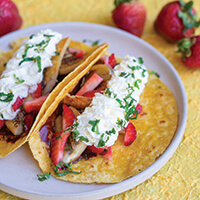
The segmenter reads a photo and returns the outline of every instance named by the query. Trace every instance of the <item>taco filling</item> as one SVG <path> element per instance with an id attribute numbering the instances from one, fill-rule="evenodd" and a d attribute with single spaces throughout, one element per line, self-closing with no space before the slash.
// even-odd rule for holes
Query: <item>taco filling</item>
<path id="1" fill-rule="evenodd" d="M 94 47 L 80 46 L 79 42 L 71 41 L 69 37 L 63 39 L 61 34 L 49 29 L 46 29 L 32 35 L 21 42 L 21 46 L 12 49 L 17 49 L 10 60 L 2 66 L 0 66 L 2 69 L 5 65 L 5 70 L 2 72 L 0 82 L 0 157 L 4 157 L 26 142 L 31 131 L 34 127 L 34 122 L 39 121 L 61 89 L 72 79 L 67 77 L 68 74 L 73 77 L 73 73 L 69 74 L 78 66 L 83 66 L 93 59 L 92 55 L 99 51 L 99 46 Z M 70 67 L 70 72 L 65 70 L 66 66 Z M 53 91 L 54 87 L 53 97 L 48 95 Z"/>
<path id="2" fill-rule="evenodd" d="M 44 173 L 50 173 L 57 178 L 73 182 L 88 183 L 112 183 L 119 182 L 132 176 L 142 171 L 155 162 L 155 161 L 166 149 L 172 139 L 177 127 L 178 114 L 176 101 L 172 93 L 167 87 L 154 73 L 145 68 L 142 58 L 137 58 L 127 55 L 123 60 L 107 53 L 103 54 L 101 52 L 95 62 L 91 63 L 83 68 L 76 67 L 76 75 L 69 84 L 64 87 L 52 105 L 49 107 L 48 112 L 40 121 L 34 130 L 29 140 L 29 145 L 34 157 L 39 163 L 40 167 Z"/>

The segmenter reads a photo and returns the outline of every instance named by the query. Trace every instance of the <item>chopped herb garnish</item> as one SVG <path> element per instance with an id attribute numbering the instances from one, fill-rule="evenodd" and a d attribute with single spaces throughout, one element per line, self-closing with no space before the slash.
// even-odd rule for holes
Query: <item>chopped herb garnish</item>
<path id="1" fill-rule="evenodd" d="M 56 137 L 56 140 L 61 139 L 62 139 L 61 135 L 60 135 Z"/>
<path id="2" fill-rule="evenodd" d="M 72 150 L 72 148 L 71 147 L 67 147 L 63 150 L 67 151 L 68 150 Z"/>
<path id="3" fill-rule="evenodd" d="M 18 81 L 14 83 L 18 84 L 22 83 L 26 80 L 20 80 L 19 77 L 18 77 L 14 74 L 13 73 L 14 78 Z"/>
<path id="4" fill-rule="evenodd" d="M 91 46 L 95 46 L 99 44 L 100 40 L 93 41 L 91 40 L 84 39 L 83 42 L 86 43 L 87 43 L 87 42 L 91 44 Z"/>
<path id="5" fill-rule="evenodd" d="M 74 131 L 73 129 L 73 137 L 74 139 L 77 138 L 78 135 L 80 134 L 76 128 Z"/>
<path id="6" fill-rule="evenodd" d="M 148 70 L 144 69 L 143 68 L 142 77 L 145 77 L 145 72 Z"/>
<path id="7" fill-rule="evenodd" d="M 117 122 L 116 123 L 119 128 L 124 129 L 122 128 L 126 125 L 126 121 L 125 121 L 121 119 L 117 119 Z"/>
<path id="8" fill-rule="evenodd" d="M 104 134 L 101 135 L 98 145 L 96 146 L 99 147 L 104 147 L 105 145 L 105 141 L 103 140 Z"/>
<path id="9" fill-rule="evenodd" d="M 56 56 L 60 55 L 60 52 L 55 51 Z"/>
<path id="10" fill-rule="evenodd" d="M 0 92 L 0 101 L 3 102 L 9 102 L 13 100 L 14 94 L 11 92 L 7 94 L 3 93 L 5 92 Z"/>
<path id="11" fill-rule="evenodd" d="M 138 83 L 141 83 L 143 81 L 141 79 L 137 79 L 134 83 L 134 86 L 139 89 L 140 89 Z"/>
<path id="12" fill-rule="evenodd" d="M 35 57 L 34 59 L 34 57 L 30 57 L 24 58 L 24 59 L 20 61 L 19 66 L 24 62 L 28 62 L 32 61 L 36 62 L 37 61 L 38 68 L 38 72 L 41 72 L 42 71 L 41 66 L 41 57 L 39 56 Z"/>
<path id="13" fill-rule="evenodd" d="M 44 36 L 49 38 L 50 37 L 54 37 L 56 35 L 50 35 L 44 34 Z"/>
<path id="14" fill-rule="evenodd" d="M 115 134 L 116 132 L 114 128 L 112 128 L 111 130 L 104 132 L 108 135 Z"/>
<path id="15" fill-rule="evenodd" d="M 65 176 L 67 174 L 72 173 L 76 174 L 80 174 L 82 172 L 77 172 L 72 170 L 70 167 L 71 164 L 68 164 L 62 161 L 60 161 L 56 166 L 54 169 L 55 174 L 59 176 L 60 177 Z M 62 167 L 66 167 L 66 169 L 60 172 L 59 173 L 59 169 Z"/>
<path id="16" fill-rule="evenodd" d="M 80 141 L 83 141 L 88 142 L 90 141 L 86 138 L 82 136 L 79 137 Z"/>
<path id="17" fill-rule="evenodd" d="M 144 63 L 142 58 L 140 56 L 138 59 L 139 64 L 143 64 Z"/>
<path id="18" fill-rule="evenodd" d="M 49 179 L 51 174 L 50 173 L 46 173 L 44 174 L 37 174 L 38 180 L 40 181 L 44 181 L 48 179 Z"/>
<path id="19" fill-rule="evenodd" d="M 101 120 L 95 120 L 93 121 L 91 120 L 88 122 L 91 126 L 92 124 L 92 130 L 91 128 L 92 131 L 98 133 L 96 134 L 100 134 L 99 130 L 98 125 L 100 121 Z"/>
<path id="20" fill-rule="evenodd" d="M 160 78 L 160 75 L 156 72 L 152 70 L 151 72 L 150 70 L 150 74 L 154 74 L 155 75 L 159 78 Z"/>
<path id="21" fill-rule="evenodd" d="M 31 40 L 35 35 L 36 34 L 32 34 L 30 37 Z"/>

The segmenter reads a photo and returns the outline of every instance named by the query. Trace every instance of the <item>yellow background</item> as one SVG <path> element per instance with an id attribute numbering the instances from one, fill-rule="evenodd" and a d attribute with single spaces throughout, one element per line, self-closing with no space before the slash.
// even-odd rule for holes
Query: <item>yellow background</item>
<path id="1" fill-rule="evenodd" d="M 178 72 L 185 86 L 188 99 L 188 121 L 183 139 L 176 152 L 163 168 L 152 177 L 143 183 L 136 187 L 123 193 L 106 199 L 107 200 L 126 200 L 130 199 L 141 200 L 156 200 L 161 199 L 180 200 L 193 200 L 200 199 L 200 117 L 200 91 L 199 89 L 200 69 L 191 70 L 185 67 L 181 62 L 181 55 L 176 52 L 177 48 L 175 44 L 171 44 L 167 42 L 154 31 L 153 24 L 160 10 L 169 0 L 141 0 L 145 5 L 147 9 L 147 18 L 144 33 L 141 39 L 143 39 L 151 44 L 166 57 L 174 66 Z M 23 19 L 23 24 L 22 28 L 28 27 L 34 25 L 51 22 L 68 21 L 80 21 L 97 23 L 111 26 L 115 26 L 111 18 L 114 7 L 113 0 L 32 0 L 14 0 L 18 7 Z M 21 200 L 21 198 L 15 197 L 0 190 L 0 200 Z M 199 0 L 194 0 L 194 6 L 200 18 L 200 4 Z M 200 28 L 198 28 L 195 34 L 200 34 Z"/>

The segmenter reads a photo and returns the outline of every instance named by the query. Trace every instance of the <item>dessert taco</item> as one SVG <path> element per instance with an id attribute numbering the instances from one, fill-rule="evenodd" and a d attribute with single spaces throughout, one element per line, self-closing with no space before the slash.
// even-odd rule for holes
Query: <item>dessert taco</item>
<path id="1" fill-rule="evenodd" d="M 62 39 L 62 35 L 51 30 L 47 29 L 40 32 L 27 38 L 22 38 L 11 43 L 12 50 L 6 52 L 0 51 L 0 70 L 2 71 L 0 82 L 0 157 L 5 157 L 26 142 L 35 126 L 50 106 L 64 86 L 66 86 L 76 75 L 73 74 L 73 70 L 78 66 L 81 68 L 86 66 L 90 62 L 97 57 L 100 52 L 105 48 L 105 45 L 91 47 L 75 41 L 71 41 L 70 38 L 66 38 Z M 66 72 L 62 72 L 60 75 L 60 68 L 65 69 L 67 66 L 71 68 L 72 73 Z"/>
<path id="2" fill-rule="evenodd" d="M 44 174 L 49 173 L 57 178 L 72 182 L 87 183 L 116 183 L 126 179 L 135 175 L 142 171 L 154 163 L 157 158 L 162 155 L 170 143 L 177 128 L 178 118 L 178 113 L 176 101 L 172 93 L 169 89 L 159 78 L 157 74 L 146 69 L 141 58 L 137 59 L 131 56 L 126 56 L 123 60 L 115 58 L 114 54 L 109 55 L 106 53 L 103 55 L 99 55 L 97 63 L 92 62 L 85 68 L 76 68 L 77 72 L 77 76 L 67 85 L 63 89 L 59 94 L 57 99 L 51 105 L 41 120 L 36 126 L 29 140 L 29 145 L 34 157 L 38 162 L 40 167 Z"/>

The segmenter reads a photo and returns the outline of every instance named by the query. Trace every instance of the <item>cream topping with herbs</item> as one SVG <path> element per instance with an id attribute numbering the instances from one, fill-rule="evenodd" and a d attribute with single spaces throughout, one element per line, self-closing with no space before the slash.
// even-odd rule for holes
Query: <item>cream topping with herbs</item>
<path id="1" fill-rule="evenodd" d="M 43 70 L 47 67 L 52 66 L 51 58 L 56 55 L 56 44 L 62 39 L 62 35 L 49 29 L 46 29 L 32 36 L 28 39 L 24 40 L 20 48 L 15 52 L 14 56 L 10 59 L 6 65 L 6 70 L 2 73 L 0 81 L 0 119 L 4 119 L 11 120 L 15 118 L 17 114 L 18 110 L 15 112 L 13 111 L 12 106 L 15 102 L 18 97 L 22 98 L 26 98 L 29 93 L 33 93 L 37 88 L 38 83 L 42 82 L 43 78 Z"/>
<path id="2" fill-rule="evenodd" d="M 121 63 L 114 68 L 114 72 L 111 79 L 108 83 L 107 88 L 104 94 L 97 93 L 93 99 L 89 107 L 87 107 L 81 115 L 77 117 L 77 121 L 75 131 L 77 140 L 82 140 L 85 144 L 89 145 L 93 145 L 97 147 L 110 146 L 114 144 L 117 139 L 119 131 L 126 125 L 135 112 L 137 116 L 137 112 L 135 108 L 139 101 L 140 95 L 144 89 L 145 85 L 148 80 L 148 72 L 143 64 L 142 58 L 137 59 L 128 55 L 127 55 Z"/>

